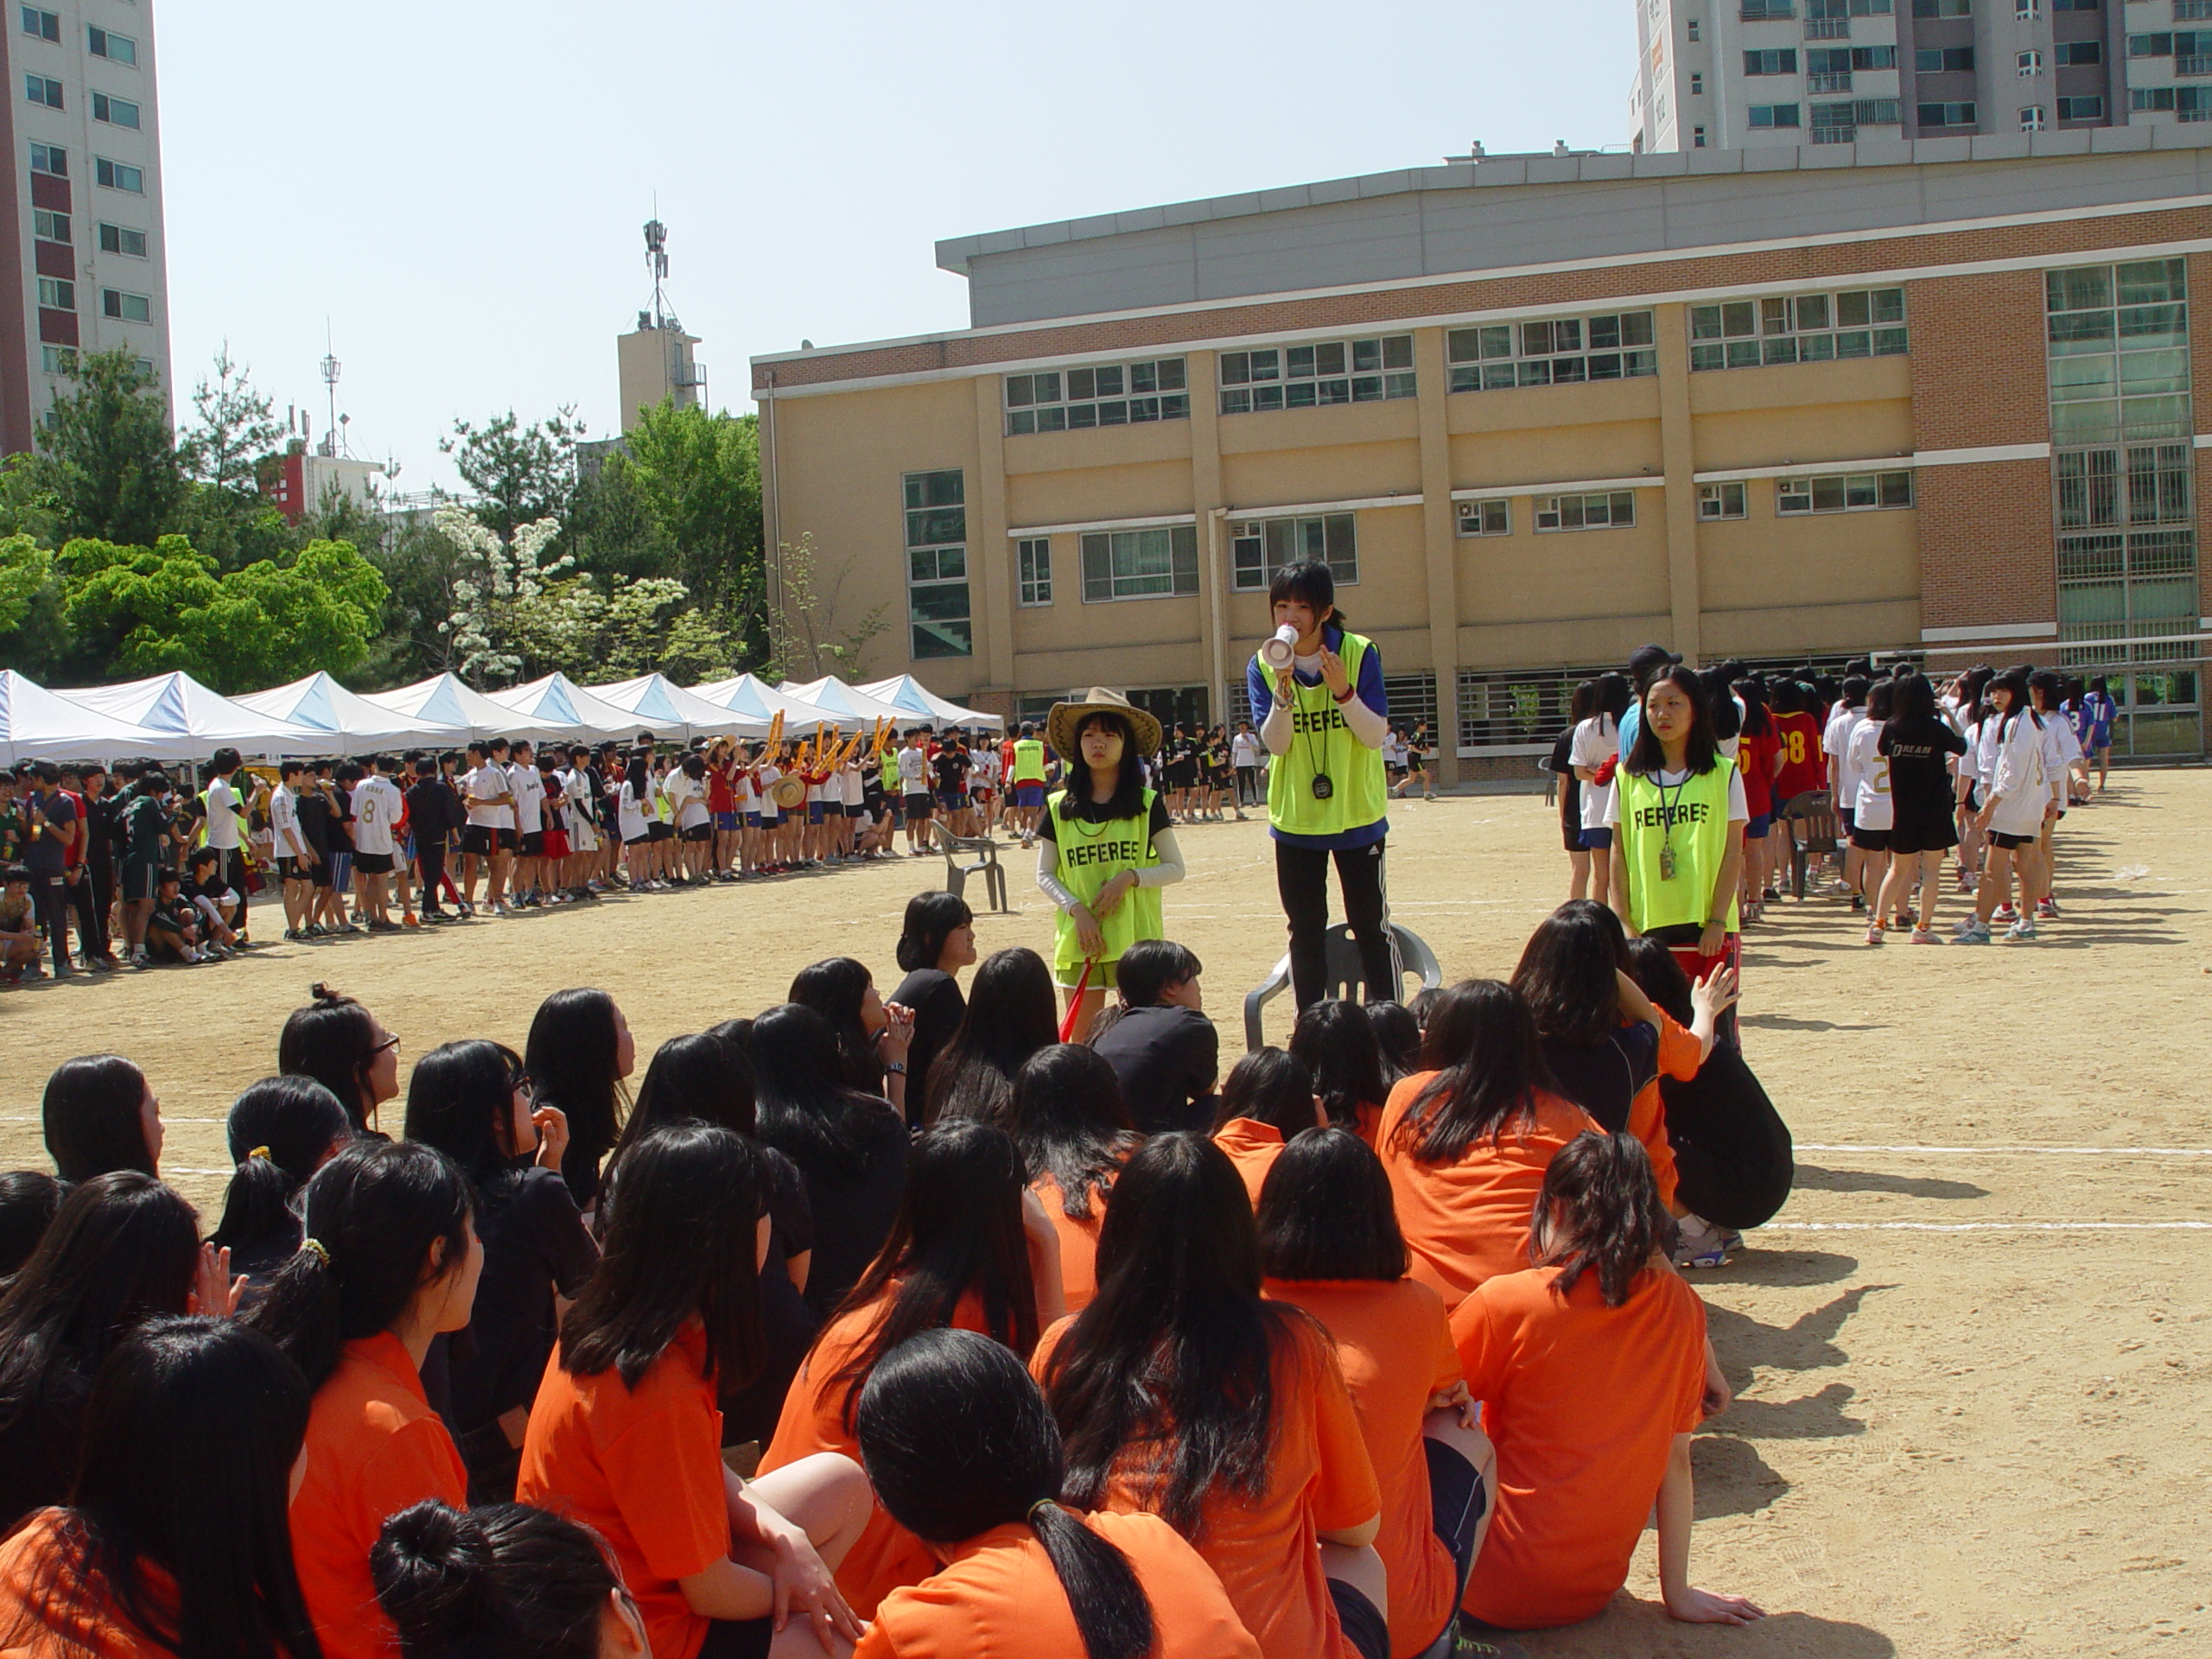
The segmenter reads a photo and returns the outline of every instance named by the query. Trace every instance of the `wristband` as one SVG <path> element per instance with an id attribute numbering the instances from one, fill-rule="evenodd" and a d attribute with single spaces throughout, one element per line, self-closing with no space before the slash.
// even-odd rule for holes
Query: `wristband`
<path id="1" fill-rule="evenodd" d="M 1348 685 L 1343 693 L 1332 693 L 1335 701 L 1339 704 L 1349 702 L 1356 694 L 1357 687 Z"/>
<path id="2" fill-rule="evenodd" d="M 888 1075 L 901 1076 L 906 1075 L 908 1068 L 904 1061 L 886 1062 L 884 1069 Z"/>

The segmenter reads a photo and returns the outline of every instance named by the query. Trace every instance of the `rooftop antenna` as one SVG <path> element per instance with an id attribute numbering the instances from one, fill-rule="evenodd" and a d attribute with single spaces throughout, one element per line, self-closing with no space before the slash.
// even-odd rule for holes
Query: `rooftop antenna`
<path id="1" fill-rule="evenodd" d="M 340 452 L 340 427 L 335 404 L 335 391 L 340 377 L 341 365 L 332 347 L 328 320 L 326 319 L 327 353 L 321 364 L 321 372 L 327 389 L 329 413 L 329 425 L 321 451 L 323 455 L 335 457 Z"/>

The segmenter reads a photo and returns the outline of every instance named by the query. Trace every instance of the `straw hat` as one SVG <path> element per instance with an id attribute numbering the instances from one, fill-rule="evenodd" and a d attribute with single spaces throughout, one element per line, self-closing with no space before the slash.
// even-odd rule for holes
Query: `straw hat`
<path id="1" fill-rule="evenodd" d="M 1162 729 L 1158 719 L 1131 703 L 1125 693 L 1095 686 L 1082 698 L 1055 703 L 1050 710 L 1046 724 L 1048 739 L 1055 751 L 1071 766 L 1081 764 L 1077 734 L 1084 718 L 1095 712 L 1109 712 L 1121 717 L 1129 727 L 1141 757 L 1155 755 L 1162 745 Z"/>

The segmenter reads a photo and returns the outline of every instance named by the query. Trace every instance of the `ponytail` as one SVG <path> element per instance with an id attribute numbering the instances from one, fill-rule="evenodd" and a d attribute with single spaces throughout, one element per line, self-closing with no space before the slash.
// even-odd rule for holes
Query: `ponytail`
<path id="1" fill-rule="evenodd" d="M 208 1241 L 215 1246 L 243 1253 L 288 1231 L 295 1223 L 290 1205 L 300 1189 L 336 1147 L 352 1137 L 352 1123 L 339 1097 L 310 1077 L 298 1076 L 266 1078 L 248 1087 L 233 1103 L 226 1120 L 226 1141 L 236 1166 L 226 1192 L 221 1220 Z"/>
<path id="2" fill-rule="evenodd" d="M 1570 1294 L 1586 1270 L 1595 1268 L 1605 1306 L 1618 1307 L 1626 1301 L 1631 1284 L 1665 1241 L 1668 1219 L 1645 1149 L 1633 1136 L 1586 1130 L 1552 1158 L 1532 1219 L 1530 1253 L 1532 1263 L 1559 1268 L 1552 1285 L 1562 1297 Z"/>
<path id="3" fill-rule="evenodd" d="M 1088 1659 L 1141 1659 L 1153 1647 L 1155 1631 L 1152 1608 L 1127 1556 L 1116 1546 L 1085 1526 L 1075 1514 L 1052 1499 L 1041 1499 L 1028 1510 L 1027 1522 L 1050 1560 L 1066 1595 Z"/>
<path id="4" fill-rule="evenodd" d="M 428 1498 L 388 1518 L 369 1554 L 370 1572 L 379 1605 L 396 1627 L 404 1659 L 596 1659 L 601 1611 L 621 1585 L 596 1534 L 572 1521 L 540 1510 L 508 1503 L 462 1511 Z"/>

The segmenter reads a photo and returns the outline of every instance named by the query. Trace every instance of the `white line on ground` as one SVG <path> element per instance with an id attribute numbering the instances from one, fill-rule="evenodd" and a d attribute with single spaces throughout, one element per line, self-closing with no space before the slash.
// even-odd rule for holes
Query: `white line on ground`
<path id="1" fill-rule="evenodd" d="M 2132 1230 L 2212 1231 L 2212 1220 L 2187 1220 L 2136 1222 L 2097 1220 L 2074 1222 L 1980 1222 L 1943 1223 L 1899 1221 L 1889 1222 L 1771 1222 L 1757 1230 L 1760 1233 L 1801 1231 L 1824 1232 L 1893 1230 L 1944 1233 L 1980 1231 L 2005 1232 L 2057 1232 Z"/>
<path id="2" fill-rule="evenodd" d="M 1990 1146 L 1981 1147 L 1815 1143 L 1795 1142 L 1796 1150 L 1861 1154 L 1890 1153 L 1967 1156 L 2007 1154 L 2087 1155 L 2101 1156 L 2145 1156 L 2190 1158 L 2212 1157 L 2212 1148 L 2190 1148 L 2143 1147 Z"/>

